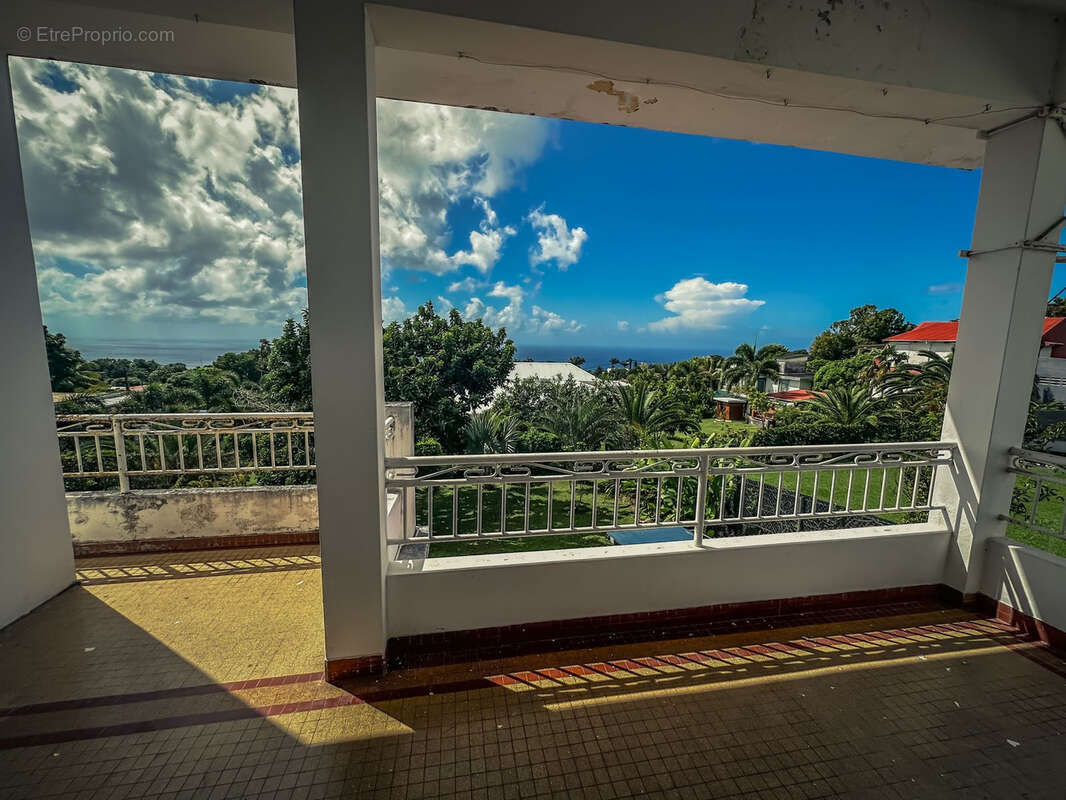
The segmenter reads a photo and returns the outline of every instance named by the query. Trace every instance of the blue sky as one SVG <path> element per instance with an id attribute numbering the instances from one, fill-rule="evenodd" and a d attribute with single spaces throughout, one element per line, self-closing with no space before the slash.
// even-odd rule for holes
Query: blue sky
<path id="1" fill-rule="evenodd" d="M 545 304 L 564 317 L 578 319 L 587 327 L 564 338 L 608 344 L 624 340 L 665 347 L 706 344 L 711 351 L 731 349 L 740 340 L 778 341 L 804 347 L 813 336 L 854 307 L 869 302 L 897 307 L 913 320 L 957 318 L 966 263 L 956 253 L 969 243 L 980 173 L 670 133 L 560 121 L 540 159 L 526 170 L 525 181 L 493 202 L 502 219 L 519 219 L 535 201 L 589 233 L 578 263 L 564 271 L 544 270 L 541 293 Z M 745 297 L 766 302 L 756 310 L 727 318 L 722 327 L 654 333 L 640 329 L 668 315 L 657 298 L 680 281 L 698 276 L 716 284 L 729 281 L 748 285 Z M 521 226 L 492 273 L 501 280 L 515 283 L 529 272 L 528 252 L 536 237 L 528 226 Z M 444 281 L 421 274 L 422 282 L 396 285 L 409 304 L 444 293 Z M 617 330 L 619 319 L 630 322 L 627 332 Z"/>
<path id="2" fill-rule="evenodd" d="M 752 338 L 800 347 L 855 305 L 897 306 L 912 321 L 958 317 L 965 264 L 956 253 L 969 244 L 980 174 L 968 172 L 686 135 L 386 101 L 378 101 L 384 314 L 399 319 L 427 300 L 506 327 L 519 344 L 676 348 L 723 353 Z M 295 91 L 69 64 L 11 59 L 29 209 L 46 323 L 78 340 L 175 338 L 234 341 L 275 335 L 282 320 L 306 304 Z"/>

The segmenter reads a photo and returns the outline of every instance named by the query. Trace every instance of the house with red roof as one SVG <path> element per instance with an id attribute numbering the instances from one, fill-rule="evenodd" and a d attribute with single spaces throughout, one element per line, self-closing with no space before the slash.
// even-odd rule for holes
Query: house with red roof
<path id="1" fill-rule="evenodd" d="M 1039 355 L 1036 373 L 1038 385 L 1056 400 L 1066 400 L 1066 317 L 1045 317 L 1039 347 Z M 885 339 L 885 343 L 907 357 L 909 363 L 920 364 L 927 360 L 921 351 L 930 351 L 947 357 L 954 352 L 959 326 L 958 320 L 944 322 L 934 321 L 923 322 L 911 330 Z"/>

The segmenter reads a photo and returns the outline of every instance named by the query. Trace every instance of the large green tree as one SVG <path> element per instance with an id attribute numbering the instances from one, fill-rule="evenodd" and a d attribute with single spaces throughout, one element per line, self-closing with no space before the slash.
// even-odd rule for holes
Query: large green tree
<path id="1" fill-rule="evenodd" d="M 230 352 L 222 354 L 213 362 L 213 366 L 219 369 L 236 374 L 241 380 L 253 383 L 258 383 L 269 368 L 268 363 L 273 344 L 268 340 L 261 339 L 259 347 L 238 353 Z"/>
<path id="2" fill-rule="evenodd" d="M 878 344 L 889 337 L 909 330 L 915 326 L 906 320 L 903 314 L 894 308 L 878 309 L 874 304 L 867 304 L 852 309 L 847 319 L 834 322 L 827 330 L 817 336 L 812 343 L 809 352 L 811 359 L 830 361 L 848 358 L 856 354 L 860 345 Z"/>
<path id="3" fill-rule="evenodd" d="M 77 350 L 67 347 L 65 334 L 59 333 L 51 334 L 45 325 L 44 332 L 48 364 L 52 388 L 56 392 L 74 392 L 88 388 L 98 381 L 98 376 L 90 372 L 88 364 Z"/>
<path id="4" fill-rule="evenodd" d="M 310 343 L 310 324 L 308 311 L 304 309 L 301 323 L 290 318 L 284 323 L 281 335 L 272 342 L 265 359 L 265 372 L 261 384 L 266 394 L 272 399 L 294 410 L 312 411 Z"/>
<path id="5" fill-rule="evenodd" d="M 437 314 L 432 303 L 426 303 L 404 322 L 393 322 L 385 328 L 383 339 L 384 382 L 386 399 L 390 401 L 408 401 L 413 403 L 417 437 L 430 436 L 438 440 L 447 452 L 459 452 L 464 446 L 462 431 L 471 413 L 489 403 L 495 391 L 505 383 L 514 363 L 515 347 L 503 328 L 494 331 L 480 320 L 464 321 L 456 309 L 452 309 L 446 318 Z"/>
<path id="6" fill-rule="evenodd" d="M 858 383 L 879 384 L 886 380 L 889 375 L 893 375 L 905 358 L 889 347 L 863 350 L 848 358 L 827 362 L 816 370 L 812 387 L 818 391 L 838 386 L 847 386 Z"/>

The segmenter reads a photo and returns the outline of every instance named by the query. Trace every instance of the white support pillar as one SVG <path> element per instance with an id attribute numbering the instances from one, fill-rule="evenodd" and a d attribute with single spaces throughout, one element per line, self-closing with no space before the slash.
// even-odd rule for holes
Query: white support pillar
<path id="1" fill-rule="evenodd" d="M 295 29 L 311 340 L 327 675 L 380 670 L 386 641 L 384 586 L 386 562 L 384 486 L 383 479 L 384 418 L 378 236 L 377 165 L 373 38 L 361 2 L 307 0 L 295 4 Z"/>
<path id="2" fill-rule="evenodd" d="M 0 396 L 0 452 L 5 454 L 0 464 L 0 628 L 74 583 L 73 553 L 64 496 L 36 276 L 22 179 L 6 53 L 0 52 L 0 259 L 0 370 L 4 383 Z"/>
<path id="3" fill-rule="evenodd" d="M 1054 263 L 1053 253 L 1013 248 L 970 257 L 942 438 L 960 444 L 957 483 L 945 470 L 937 477 L 936 498 L 946 505 L 957 533 L 947 559 L 944 582 L 970 599 L 977 593 L 986 539 L 1004 534 L 1005 524 L 999 516 L 1008 512 L 1014 479 L 1008 472 L 1008 448 L 1021 445 Z M 973 250 L 998 248 L 1039 235 L 1062 216 L 1066 199 L 1066 136 L 1054 120 L 1036 118 L 1017 125 L 993 136 L 987 144 L 972 246 Z"/>

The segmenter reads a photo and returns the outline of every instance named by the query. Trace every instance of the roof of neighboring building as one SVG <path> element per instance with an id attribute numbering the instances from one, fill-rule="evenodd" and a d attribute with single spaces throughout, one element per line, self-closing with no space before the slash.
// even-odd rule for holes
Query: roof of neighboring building
<path id="1" fill-rule="evenodd" d="M 569 362 L 552 362 L 518 361 L 514 365 L 509 375 L 509 380 L 536 378 L 551 380 L 558 377 L 564 380 L 571 378 L 580 383 L 595 382 L 599 380 L 595 375 Z"/>
<path id="2" fill-rule="evenodd" d="M 956 342 L 959 322 L 955 320 L 946 322 L 935 321 L 923 322 L 912 330 L 886 338 L 884 342 Z M 1042 334 L 1045 340 L 1051 332 L 1056 334 L 1056 340 L 1062 338 L 1062 334 L 1066 334 L 1066 328 L 1059 328 L 1066 322 L 1066 318 L 1056 317 L 1045 317 Z"/>
<path id="3" fill-rule="evenodd" d="M 779 360 L 794 360 L 809 357 L 809 352 L 805 349 L 800 349 L 798 350 L 794 350 L 783 353 L 776 358 Z"/>
<path id="4" fill-rule="evenodd" d="M 766 396 L 771 399 L 780 400 L 793 403 L 806 401 L 818 396 L 818 393 L 808 390 L 791 390 L 771 393 Z"/>

